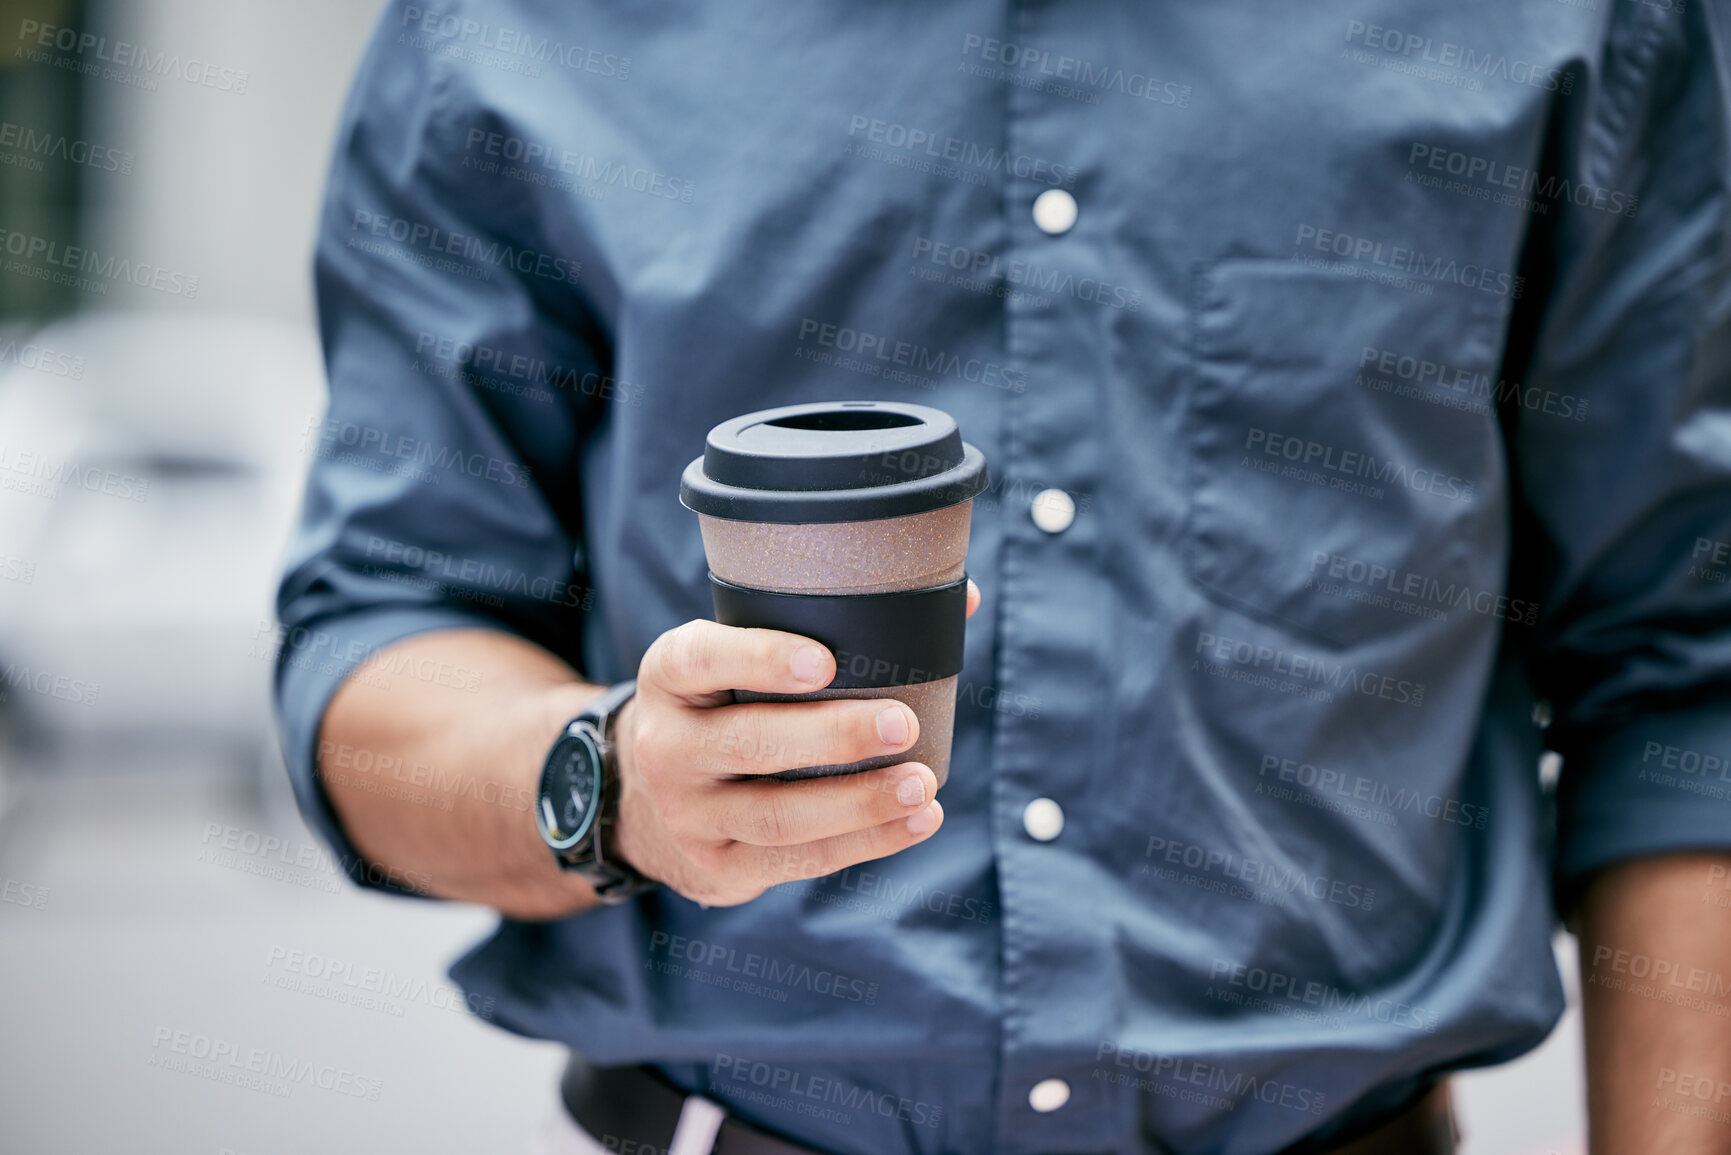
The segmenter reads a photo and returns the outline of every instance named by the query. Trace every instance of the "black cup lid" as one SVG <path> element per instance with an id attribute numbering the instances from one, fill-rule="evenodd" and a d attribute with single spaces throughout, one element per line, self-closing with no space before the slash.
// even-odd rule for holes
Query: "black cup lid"
<path id="1" fill-rule="evenodd" d="M 695 512 L 724 519 L 781 523 L 814 523 L 881 519 L 927 512 L 970 499 L 988 486 L 987 466 L 981 451 L 963 441 L 954 418 L 932 407 L 892 402 L 839 401 L 781 407 L 735 417 L 711 429 L 704 454 L 690 463 L 681 478 L 680 501 Z"/>

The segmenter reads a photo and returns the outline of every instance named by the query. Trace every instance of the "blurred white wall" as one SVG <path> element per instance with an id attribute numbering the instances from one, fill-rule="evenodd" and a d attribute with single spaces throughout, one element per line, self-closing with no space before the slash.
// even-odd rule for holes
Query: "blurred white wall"
<path id="1" fill-rule="evenodd" d="M 84 218 L 76 240 L 100 254 L 197 278 L 197 293 L 158 290 L 117 280 L 79 290 L 79 309 L 33 337 L 79 366 L 74 376 L 0 365 L 0 427 L 13 451 L 135 478 L 148 497 L 124 502 L 71 488 L 0 491 L 0 531 L 8 556 L 31 568 L 36 580 L 0 586 L 0 667 L 45 671 L 99 688 L 98 707 L 45 694 L 13 695 L 6 721 L 35 747 L 60 749 L 55 772 L 80 772 L 112 761 L 96 749 L 120 745 L 137 762 L 155 745 L 169 763 L 206 759 L 277 785 L 269 711 L 271 605 L 278 564 L 297 510 L 311 421 L 323 404 L 323 379 L 313 315 L 310 254 L 339 113 L 382 0 L 312 0 L 294 5 L 251 0 L 93 0 L 88 32 L 183 61 L 183 70 L 119 68 L 131 82 L 96 73 L 85 77 L 83 138 L 127 155 L 125 169 L 83 172 Z M 64 64 L 105 59 L 100 49 Z M 43 9 L 42 23 L 67 18 Z"/>
<path id="2" fill-rule="evenodd" d="M 124 180 L 101 183 L 91 207 L 90 244 L 198 274 L 202 281 L 197 299 L 135 294 L 115 301 L 116 307 L 181 309 L 248 314 L 311 323 L 310 257 L 316 211 L 326 174 L 336 121 L 368 34 L 382 7 L 382 0 L 302 0 L 294 5 L 257 0 L 100 0 L 91 7 L 91 32 L 248 73 L 245 93 L 168 79 L 150 93 L 99 80 L 90 82 L 88 133 L 95 139 L 121 142 L 137 156 L 136 170 Z"/>

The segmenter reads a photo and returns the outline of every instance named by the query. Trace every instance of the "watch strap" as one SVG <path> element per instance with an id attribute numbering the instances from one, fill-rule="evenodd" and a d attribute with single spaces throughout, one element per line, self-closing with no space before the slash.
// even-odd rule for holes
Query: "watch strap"
<path id="1" fill-rule="evenodd" d="M 586 720 L 595 726 L 604 745 L 610 748 L 613 740 L 611 732 L 613 720 L 619 711 L 635 693 L 636 683 L 633 678 L 615 684 L 586 704 L 573 720 L 573 723 Z"/>

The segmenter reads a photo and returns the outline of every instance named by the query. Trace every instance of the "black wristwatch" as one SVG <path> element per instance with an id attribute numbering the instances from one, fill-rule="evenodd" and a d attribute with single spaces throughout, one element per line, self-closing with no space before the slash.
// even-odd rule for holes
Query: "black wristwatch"
<path id="1" fill-rule="evenodd" d="M 537 828 L 560 866 L 587 879 L 603 902 L 619 904 L 658 885 L 622 862 L 607 860 L 606 834 L 617 817 L 618 781 L 615 751 L 610 732 L 617 713 L 634 694 L 635 681 L 626 681 L 612 687 L 591 703 L 570 722 L 550 750 L 541 777 L 536 812 Z"/>

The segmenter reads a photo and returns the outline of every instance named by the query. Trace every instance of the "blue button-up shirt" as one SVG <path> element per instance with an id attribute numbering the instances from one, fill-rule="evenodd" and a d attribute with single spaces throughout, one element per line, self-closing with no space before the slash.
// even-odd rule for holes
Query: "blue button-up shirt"
<path id="1" fill-rule="evenodd" d="M 1726 247 L 1731 160 L 1723 9 L 1678 1 L 1261 4 L 779 4 L 671 12 L 522 1 L 389 8 L 341 123 L 316 262 L 331 397 L 281 595 L 280 715 L 307 818 L 356 862 L 314 772 L 318 718 L 343 676 L 466 678 L 472 671 L 393 669 L 376 651 L 417 631 L 482 625 L 521 633 L 602 683 L 629 676 L 658 633 L 711 611 L 697 520 L 676 501 L 678 476 L 715 422 L 760 407 L 847 397 L 910 401 L 947 409 L 990 462 L 993 486 L 976 501 L 968 566 L 985 599 L 968 628 L 943 831 L 904 853 L 713 910 L 665 892 L 546 925 L 507 920 L 453 970 L 512 1030 L 569 1043 L 600 1064 L 650 1063 L 760 1125 L 834 1152 L 1270 1152 L 1395 1106 L 1446 1069 L 1507 1059 L 1538 1043 L 1564 1003 L 1552 954 L 1553 892 L 1628 857 L 1731 844 L 1731 290 Z M 1536 771 L 1546 744 L 1565 755 L 1554 802 Z"/>

